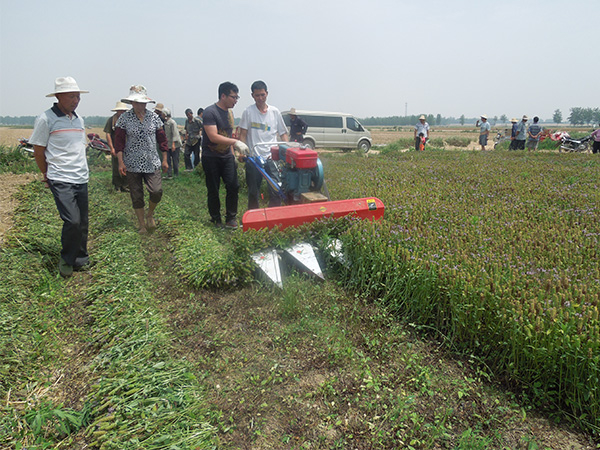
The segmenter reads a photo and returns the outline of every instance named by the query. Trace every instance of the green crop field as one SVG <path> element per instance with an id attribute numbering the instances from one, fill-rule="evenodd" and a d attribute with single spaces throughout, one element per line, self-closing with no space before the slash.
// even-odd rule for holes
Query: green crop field
<path id="1" fill-rule="evenodd" d="M 384 220 L 374 223 L 349 219 L 320 221 L 310 226 L 283 231 L 220 232 L 209 225 L 203 176 L 200 170 L 163 183 L 165 194 L 157 210 L 158 229 L 148 237 L 136 234 L 129 196 L 111 191 L 108 161 L 91 154 L 90 207 L 90 269 L 64 281 L 57 274 L 61 224 L 51 196 L 38 181 L 23 185 L 16 197 L 20 201 L 0 252 L 0 447 L 13 449 L 78 448 L 127 449 L 295 448 L 528 449 L 597 449 L 600 429 L 599 218 L 600 158 L 589 154 L 457 151 L 402 152 L 404 146 L 391 144 L 375 154 L 327 152 L 321 155 L 331 198 L 379 197 L 386 207 Z M 302 238 L 322 249 L 333 238 L 341 239 L 347 263 L 329 263 L 323 284 L 294 273 L 282 291 L 254 279 L 250 253 L 269 246 L 281 248 Z M 33 160 L 9 148 L 2 148 L 3 174 L 35 171 Z M 245 190 L 240 191 L 240 207 L 245 204 Z"/>

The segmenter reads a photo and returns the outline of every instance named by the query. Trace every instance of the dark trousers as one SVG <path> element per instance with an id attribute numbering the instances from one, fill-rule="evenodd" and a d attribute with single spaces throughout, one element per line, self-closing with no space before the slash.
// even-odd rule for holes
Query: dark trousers
<path id="1" fill-rule="evenodd" d="M 246 180 L 248 191 L 248 209 L 259 209 L 259 202 L 260 190 L 263 178 L 262 174 L 258 170 L 255 166 L 250 163 L 246 163 Z M 266 172 L 277 184 L 280 180 L 278 171 L 274 161 L 271 159 L 266 160 L 264 168 Z M 269 207 L 277 206 L 281 206 L 281 199 L 276 191 L 267 183 L 269 191 Z"/>
<path id="2" fill-rule="evenodd" d="M 112 183 L 115 189 L 120 190 L 124 190 L 127 186 L 127 182 L 126 177 L 124 177 L 120 174 L 118 164 L 118 158 L 114 156 L 111 156 L 112 176 Z"/>
<path id="3" fill-rule="evenodd" d="M 167 153 L 167 157 L 168 167 L 167 176 L 174 176 L 172 175 L 178 176 L 179 172 L 180 147 L 176 147 L 176 150 L 169 150 Z"/>
<path id="4" fill-rule="evenodd" d="M 592 153 L 593 152 L 595 154 L 599 152 L 600 150 L 600 142 L 597 141 L 593 141 Z"/>
<path id="5" fill-rule="evenodd" d="M 227 222 L 236 218 L 238 206 L 238 201 L 239 185 L 234 157 L 231 155 L 224 158 L 218 157 L 202 157 L 202 164 L 205 175 L 207 191 L 207 204 L 212 223 L 221 223 L 220 200 L 219 196 L 220 180 L 222 179 L 225 185 L 226 191 L 226 202 L 225 221 Z"/>
<path id="6" fill-rule="evenodd" d="M 87 251 L 88 227 L 88 184 L 77 184 L 48 180 L 49 185 L 52 193 L 60 216 L 63 221 L 61 240 L 62 247 L 61 252 L 61 257 L 69 266 L 82 266 L 88 263 L 89 259 Z"/>
<path id="7" fill-rule="evenodd" d="M 525 148 L 525 140 L 516 140 L 515 138 L 515 150 L 524 150 Z"/>
<path id="8" fill-rule="evenodd" d="M 139 209 L 145 207 L 144 193 L 143 186 L 145 184 L 149 194 L 149 201 L 157 205 L 161 200 L 163 194 L 161 173 L 160 169 L 152 173 L 141 173 L 127 172 L 127 177 L 132 205 L 133 209 Z"/>
<path id="9" fill-rule="evenodd" d="M 201 141 L 200 143 L 200 139 L 195 145 L 185 144 L 184 156 L 185 168 L 189 170 L 200 164 L 200 147 Z M 192 165 L 191 157 L 192 153 L 194 156 L 194 162 Z"/>

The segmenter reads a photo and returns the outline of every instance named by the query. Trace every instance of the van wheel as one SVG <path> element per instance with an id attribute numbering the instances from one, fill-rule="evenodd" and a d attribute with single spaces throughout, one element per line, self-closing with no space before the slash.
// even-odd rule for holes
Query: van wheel
<path id="1" fill-rule="evenodd" d="M 370 150 L 371 145 L 369 141 L 365 140 L 363 140 L 359 142 L 358 147 L 359 151 L 366 153 Z"/>
<path id="2" fill-rule="evenodd" d="M 315 146 L 315 142 L 310 139 L 304 139 L 301 144 L 309 148 L 314 150 Z"/>

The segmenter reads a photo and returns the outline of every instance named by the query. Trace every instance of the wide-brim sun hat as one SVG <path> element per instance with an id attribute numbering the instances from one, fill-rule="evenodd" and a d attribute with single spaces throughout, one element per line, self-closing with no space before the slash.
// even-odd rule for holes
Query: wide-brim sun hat
<path id="1" fill-rule="evenodd" d="M 115 112 L 120 111 L 125 111 L 129 110 L 129 106 L 126 104 L 120 101 L 119 101 L 115 103 L 117 104 L 116 105 L 111 111 Z"/>
<path id="2" fill-rule="evenodd" d="M 515 118 L 511 118 L 513 119 L 510 119 L 510 122 L 515 123 L 519 121 Z"/>
<path id="3" fill-rule="evenodd" d="M 81 93 L 90 93 L 86 90 L 81 90 L 78 86 L 74 78 L 70 77 L 59 77 L 55 79 L 55 88 L 54 92 L 46 95 L 46 97 L 51 97 L 56 96 L 56 94 L 76 92 Z"/>
<path id="4" fill-rule="evenodd" d="M 296 110 L 295 108 L 291 108 L 289 112 L 290 115 L 297 115 Z"/>
<path id="5" fill-rule="evenodd" d="M 157 103 L 154 109 L 156 111 L 163 112 L 164 106 L 162 103 Z"/>
<path id="6" fill-rule="evenodd" d="M 487 115 L 484 114 L 480 116 L 480 118 L 488 120 L 486 119 L 488 119 Z"/>
<path id="7" fill-rule="evenodd" d="M 523 120 L 528 120 L 528 116 L 524 115 L 522 119 Z"/>
<path id="8" fill-rule="evenodd" d="M 423 115 L 422 114 L 419 118 L 419 120 L 424 120 L 427 118 Z"/>
<path id="9" fill-rule="evenodd" d="M 132 104 L 133 102 L 142 103 L 157 103 L 147 96 L 146 88 L 142 85 L 134 85 L 130 87 L 130 92 L 128 97 L 120 99 L 121 101 L 128 104 Z"/>

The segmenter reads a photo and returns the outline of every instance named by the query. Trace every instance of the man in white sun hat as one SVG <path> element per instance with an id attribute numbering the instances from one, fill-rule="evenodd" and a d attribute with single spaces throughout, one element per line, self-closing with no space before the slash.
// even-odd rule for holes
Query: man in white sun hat
<path id="1" fill-rule="evenodd" d="M 80 94 L 89 92 L 79 88 L 76 81 L 71 77 L 60 77 L 55 79 L 55 90 L 45 97 L 56 97 L 57 103 L 37 117 L 32 135 L 29 141 L 34 147 L 35 160 L 43 176 L 43 180 L 51 190 L 59 213 L 63 223 L 61 238 L 62 247 L 60 255 L 59 271 L 62 277 L 71 277 L 74 270 L 78 270 L 89 263 L 87 249 L 88 227 L 88 185 L 89 173 L 86 156 L 86 139 L 84 121 L 74 112 L 80 101 Z"/>
<path id="2" fill-rule="evenodd" d="M 430 127 L 426 120 L 425 114 L 419 117 L 419 122 L 415 125 L 414 129 L 415 149 L 417 151 L 421 149 L 422 138 L 424 139 L 423 148 L 425 144 L 429 138 L 429 131 Z"/>
<path id="3" fill-rule="evenodd" d="M 109 117 L 104 128 L 105 136 L 111 150 L 112 178 L 112 183 L 116 191 L 128 192 L 128 185 L 126 177 L 120 174 L 119 169 L 118 160 L 114 146 L 115 132 L 116 124 L 120 116 L 129 109 L 128 105 L 118 100 L 115 107 L 110 111 L 114 112 L 113 116 Z"/>
<path id="4" fill-rule="evenodd" d="M 487 143 L 491 128 L 491 126 L 488 121 L 486 114 L 480 116 L 481 122 L 478 120 L 475 125 L 480 127 L 479 143 L 481 146 L 481 150 L 485 152 Z"/>
<path id="5" fill-rule="evenodd" d="M 525 114 L 522 119 L 519 123 L 516 130 L 515 139 L 516 144 L 515 145 L 516 150 L 525 150 L 525 144 L 527 136 L 527 124 L 528 118 Z"/>

